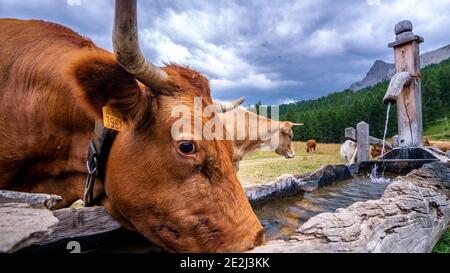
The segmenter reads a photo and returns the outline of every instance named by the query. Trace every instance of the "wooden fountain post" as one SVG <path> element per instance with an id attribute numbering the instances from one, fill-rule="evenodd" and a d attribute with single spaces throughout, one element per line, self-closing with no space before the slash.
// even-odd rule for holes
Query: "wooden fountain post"
<path id="1" fill-rule="evenodd" d="M 420 70 L 420 61 L 419 44 L 425 40 L 421 37 L 416 35 L 412 32 L 413 28 L 411 21 L 400 21 L 395 27 L 396 41 L 389 44 L 389 48 L 394 48 L 395 65 L 396 73 L 407 72 L 414 78 L 409 85 L 404 85 L 403 89 L 400 93 L 396 101 L 398 114 L 398 145 L 400 148 L 409 147 L 423 147 L 422 101 L 421 93 Z"/>
<path id="2" fill-rule="evenodd" d="M 361 122 L 357 124 L 357 130 L 356 128 L 357 136 L 357 162 L 369 161 L 369 124 L 363 121 L 361 121 Z"/>

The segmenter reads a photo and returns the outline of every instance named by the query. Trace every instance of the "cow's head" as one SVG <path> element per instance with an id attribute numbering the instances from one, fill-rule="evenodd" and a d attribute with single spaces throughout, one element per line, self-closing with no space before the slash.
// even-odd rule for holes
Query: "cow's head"
<path id="1" fill-rule="evenodd" d="M 293 132 L 292 127 L 296 125 L 303 125 L 301 124 L 294 123 L 287 121 L 285 121 L 280 123 L 280 129 L 278 135 L 278 145 L 273 149 L 276 153 L 289 159 L 295 157 L 295 154 L 293 142 Z"/>
<path id="2" fill-rule="evenodd" d="M 102 106 L 108 105 L 123 116 L 127 127 L 126 131 L 118 133 L 110 152 L 106 168 L 104 185 L 107 198 L 107 210 L 126 227 L 138 231 L 151 241 L 169 251 L 196 252 L 220 252 L 245 251 L 264 242 L 264 232 L 247 199 L 233 166 L 233 148 L 231 142 L 216 140 L 193 140 L 191 135 L 185 134 L 182 139 L 174 139 L 171 132 L 173 123 L 179 118 L 172 116 L 173 106 L 186 105 L 192 114 L 190 123 L 197 119 L 204 125 L 208 119 L 194 114 L 194 97 L 201 97 L 203 107 L 212 104 L 208 80 L 199 73 L 183 66 L 171 65 L 161 68 L 156 67 L 143 57 L 137 42 L 136 1 L 117 0 L 114 33 L 114 45 L 115 57 L 108 53 L 91 52 L 77 59 L 72 66 L 72 73 L 76 79 L 77 95 L 85 109 L 100 119 Z"/>

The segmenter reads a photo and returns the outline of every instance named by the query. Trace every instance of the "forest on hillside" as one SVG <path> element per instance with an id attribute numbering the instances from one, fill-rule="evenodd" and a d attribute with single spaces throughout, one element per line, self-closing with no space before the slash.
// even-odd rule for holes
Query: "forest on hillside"
<path id="1" fill-rule="evenodd" d="M 355 127 L 358 122 L 364 121 L 370 124 L 370 134 L 375 137 L 382 138 L 385 124 L 387 105 L 383 103 L 383 98 L 387 89 L 389 82 L 385 81 L 374 86 L 355 92 L 348 90 L 333 93 L 315 100 L 304 101 L 280 106 L 280 120 L 287 120 L 297 122 L 303 122 L 305 126 L 295 126 L 294 131 L 294 139 L 302 141 L 313 138 L 320 142 L 329 143 L 341 143 L 345 141 L 344 130 L 348 127 Z M 438 64 L 431 65 L 421 70 L 424 128 L 431 125 L 436 121 L 450 117 L 450 58 Z M 397 134 L 397 114 L 396 105 L 391 108 L 389 119 L 388 136 Z"/>

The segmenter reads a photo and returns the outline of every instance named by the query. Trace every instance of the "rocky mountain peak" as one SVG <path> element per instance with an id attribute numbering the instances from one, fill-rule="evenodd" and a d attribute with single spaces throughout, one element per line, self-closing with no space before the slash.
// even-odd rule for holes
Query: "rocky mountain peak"
<path id="1" fill-rule="evenodd" d="M 394 64 L 388 63 L 381 60 L 376 60 L 365 76 L 362 80 L 354 83 L 348 88 L 353 91 L 357 91 L 362 89 L 368 87 L 372 86 L 387 79 L 390 79 L 395 73 L 395 68 Z M 439 63 L 444 60 L 450 58 L 450 44 L 441 48 L 422 54 L 420 62 L 422 68 L 429 65 Z"/>

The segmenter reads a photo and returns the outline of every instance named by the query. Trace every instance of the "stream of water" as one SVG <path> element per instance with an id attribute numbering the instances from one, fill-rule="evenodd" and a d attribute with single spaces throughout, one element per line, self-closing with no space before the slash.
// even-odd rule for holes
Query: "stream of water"
<path id="1" fill-rule="evenodd" d="M 391 104 L 389 101 L 387 108 L 386 117 L 384 133 L 383 138 L 383 143 L 382 147 L 381 158 L 385 157 L 384 156 L 385 148 L 385 144 L 387 132 L 388 128 L 389 116 L 391 105 Z"/>

